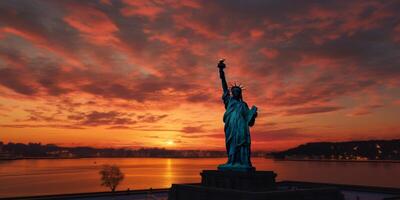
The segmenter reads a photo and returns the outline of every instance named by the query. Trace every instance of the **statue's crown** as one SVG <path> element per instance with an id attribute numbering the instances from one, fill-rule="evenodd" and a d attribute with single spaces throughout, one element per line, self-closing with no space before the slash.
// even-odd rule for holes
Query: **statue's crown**
<path id="1" fill-rule="evenodd" d="M 235 88 L 237 88 L 241 90 L 244 90 L 246 88 L 242 87 L 244 86 L 239 83 L 233 82 L 235 83 L 229 85 L 231 85 L 231 90 Z"/>

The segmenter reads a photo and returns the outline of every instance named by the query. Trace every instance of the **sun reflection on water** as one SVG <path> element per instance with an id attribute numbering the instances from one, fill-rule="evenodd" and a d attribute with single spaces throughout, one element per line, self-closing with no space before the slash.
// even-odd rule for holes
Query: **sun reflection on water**
<path id="1" fill-rule="evenodd" d="M 164 168 L 166 168 L 164 176 L 167 180 L 168 182 L 172 182 L 173 180 L 173 171 L 172 166 L 173 162 L 172 164 L 172 159 L 166 159 L 165 164 L 166 167 Z"/>

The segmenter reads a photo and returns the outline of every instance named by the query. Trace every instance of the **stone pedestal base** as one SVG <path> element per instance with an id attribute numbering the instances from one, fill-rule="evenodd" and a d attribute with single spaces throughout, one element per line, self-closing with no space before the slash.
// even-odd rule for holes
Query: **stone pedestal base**
<path id="1" fill-rule="evenodd" d="M 250 171 L 246 172 L 234 171 L 207 170 L 206 170 L 200 173 L 202 178 L 202 184 L 203 186 L 219 188 L 232 189 L 250 191 L 260 191 L 271 190 L 275 188 L 275 178 L 277 175 L 272 171 Z"/>

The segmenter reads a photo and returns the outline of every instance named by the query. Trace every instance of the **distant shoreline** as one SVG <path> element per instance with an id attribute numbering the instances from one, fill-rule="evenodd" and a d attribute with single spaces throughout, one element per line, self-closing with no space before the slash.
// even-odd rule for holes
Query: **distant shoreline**
<path id="1" fill-rule="evenodd" d="M 201 159 L 208 158 L 225 158 L 221 156 L 222 157 L 163 157 L 159 156 L 161 157 L 64 157 L 66 158 L 60 157 L 62 158 L 54 157 L 26 157 L 8 158 L 0 158 L 0 161 L 4 161 L 19 160 L 27 160 L 44 159 L 50 159 L 54 160 L 57 159 L 61 160 L 70 159 L 79 159 L 96 158 L 172 158 L 176 159 L 193 158 L 197 158 Z"/>
<path id="2" fill-rule="evenodd" d="M 303 162 L 307 161 L 308 162 L 349 162 L 366 163 L 400 163 L 400 160 L 350 160 L 330 159 L 274 159 L 272 160 L 279 161 L 290 161 Z"/>
<path id="3" fill-rule="evenodd" d="M 0 161 L 24 160 L 33 160 L 46 159 L 57 160 L 57 159 L 61 160 L 70 159 L 82 159 L 93 158 L 93 159 L 97 158 L 101 159 L 102 158 L 164 158 L 185 159 L 194 159 L 219 158 L 225 158 L 223 157 L 67 157 L 63 158 L 49 157 L 18 157 L 16 158 L 0 158 Z M 286 161 L 305 162 L 347 162 L 368 163 L 400 163 L 400 160 L 351 160 L 329 159 L 281 159 L 265 157 L 257 156 L 259 157 L 252 157 L 255 158 L 261 158 L 270 159 L 276 161 Z"/>

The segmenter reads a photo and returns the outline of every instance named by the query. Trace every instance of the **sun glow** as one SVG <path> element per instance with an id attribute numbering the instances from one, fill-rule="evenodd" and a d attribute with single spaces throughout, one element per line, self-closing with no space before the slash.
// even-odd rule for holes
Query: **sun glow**
<path id="1" fill-rule="evenodd" d="M 174 141 L 173 140 L 169 140 L 165 142 L 167 146 L 170 146 L 174 145 Z"/>

